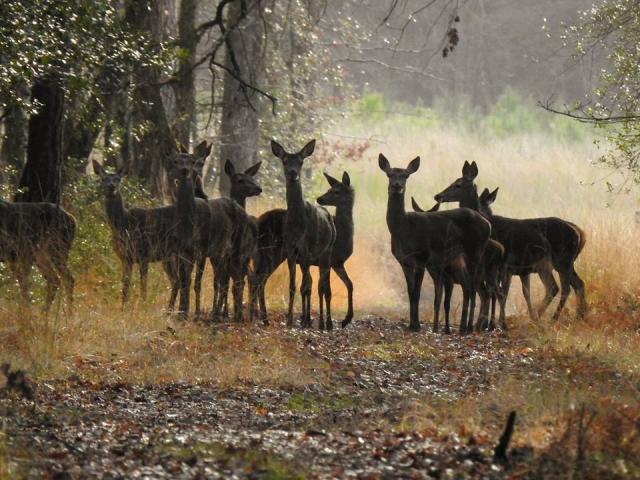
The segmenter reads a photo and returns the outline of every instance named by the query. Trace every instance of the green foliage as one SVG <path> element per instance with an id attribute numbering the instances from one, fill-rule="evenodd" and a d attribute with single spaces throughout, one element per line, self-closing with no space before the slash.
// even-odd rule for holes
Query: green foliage
<path id="1" fill-rule="evenodd" d="M 636 183 L 640 183 L 640 76 L 638 72 L 640 64 L 640 3 L 635 0 L 603 0 L 582 13 L 576 25 L 567 27 L 566 38 L 575 45 L 578 57 L 588 55 L 590 60 L 595 53 L 603 53 L 609 63 L 601 71 L 599 84 L 593 91 L 591 100 L 587 105 L 577 104 L 578 115 L 605 128 L 605 134 L 615 148 L 600 158 L 602 162 L 615 168 L 630 171 Z M 606 127 L 614 123 L 614 128 Z"/>
<path id="2" fill-rule="evenodd" d="M 498 99 L 484 119 L 484 126 L 492 133 L 498 136 L 508 136 L 518 133 L 539 131 L 543 128 L 543 124 L 540 113 L 534 111 L 522 97 L 518 93 L 511 89 L 506 89 Z"/>
<path id="3" fill-rule="evenodd" d="M 385 132 L 393 131 L 404 134 L 411 132 L 418 134 L 427 130 L 440 128 L 445 125 L 452 128 L 458 128 L 477 133 L 487 138 L 496 137 L 502 138 L 514 135 L 544 133 L 564 142 L 573 142 L 584 141 L 588 136 L 590 128 L 565 117 L 554 116 L 535 106 L 533 102 L 512 89 L 507 89 L 487 111 L 483 113 L 463 98 L 455 102 L 437 102 L 431 107 L 401 103 L 390 104 L 381 93 L 367 93 L 353 104 L 353 118 L 368 132 L 374 127 Z"/>
<path id="4" fill-rule="evenodd" d="M 23 85 L 31 85 L 36 78 L 50 76 L 63 80 L 63 86 L 72 92 L 100 88 L 104 78 L 99 81 L 94 76 L 99 67 L 107 65 L 112 76 L 122 75 L 131 70 L 132 66 L 142 61 L 153 63 L 157 58 L 145 36 L 128 30 L 116 0 L 111 0 L 96 2 L 92 0 L 43 0 L 36 2 L 28 0 L 15 0 L 0 3 L 0 107 L 5 108 L 16 105 L 33 110 L 37 105 L 30 105 L 21 92 Z"/>

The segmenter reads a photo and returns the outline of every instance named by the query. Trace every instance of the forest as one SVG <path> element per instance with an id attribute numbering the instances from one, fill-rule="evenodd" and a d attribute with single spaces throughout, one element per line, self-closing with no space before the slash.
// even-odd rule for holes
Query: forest
<path id="1" fill-rule="evenodd" d="M 7 0 L 0 1 L 0 478 L 249 478 L 640 479 L 640 255 L 633 243 L 640 227 L 637 186 L 640 181 L 640 3 L 636 0 L 585 0 L 521 2 L 498 0 Z"/>

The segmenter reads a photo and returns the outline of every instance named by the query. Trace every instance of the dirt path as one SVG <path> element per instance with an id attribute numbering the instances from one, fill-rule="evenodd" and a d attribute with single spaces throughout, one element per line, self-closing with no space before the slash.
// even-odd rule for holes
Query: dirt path
<path id="1" fill-rule="evenodd" d="M 262 335 L 289 335 L 296 349 L 316 357 L 323 368 L 322 381 L 303 388 L 257 385 L 246 382 L 226 389 L 212 384 L 171 384 L 156 386 L 139 386 L 122 383 L 86 381 L 80 374 L 64 381 L 44 381 L 37 383 L 37 404 L 5 395 L 0 402 L 10 457 L 17 472 L 28 477 L 71 478 L 89 477 L 120 478 L 435 478 L 506 478 L 510 473 L 491 459 L 496 439 L 470 432 L 460 435 L 438 430 L 438 412 L 489 390 L 507 374 L 524 382 L 552 374 L 563 365 L 539 365 L 523 340 L 496 333 L 468 337 L 406 333 L 400 323 L 367 316 L 352 330 L 331 332 L 267 330 Z M 435 414 L 423 411 L 425 405 L 434 404 Z M 226 330 L 243 327 L 223 326 Z"/>

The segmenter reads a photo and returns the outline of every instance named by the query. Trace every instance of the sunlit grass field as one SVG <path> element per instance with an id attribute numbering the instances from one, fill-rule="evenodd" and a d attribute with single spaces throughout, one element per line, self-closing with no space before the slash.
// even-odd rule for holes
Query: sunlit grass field
<path id="1" fill-rule="evenodd" d="M 310 160 L 314 175 L 305 196 L 312 201 L 328 187 L 320 172 L 325 171 L 339 178 L 343 170 L 349 171 L 355 191 L 355 252 L 346 267 L 355 285 L 356 325 L 359 314 L 374 313 L 389 314 L 405 323 L 407 314 L 405 283 L 401 271 L 390 252 L 390 239 L 385 220 L 387 177 L 377 168 L 377 154 L 383 152 L 394 166 L 404 166 L 418 154 L 421 158 L 420 170 L 408 180 L 406 203 L 409 209 L 411 195 L 425 208 L 432 207 L 434 195 L 460 176 L 463 161 L 477 161 L 480 171 L 476 182 L 480 189 L 501 187 L 493 212 L 514 217 L 558 216 L 582 226 L 588 239 L 576 268 L 586 283 L 590 313 L 585 322 L 575 321 L 573 294 L 560 325 L 549 326 L 548 337 L 562 349 L 596 349 L 610 362 L 619 362 L 635 374 L 640 373 L 637 349 L 640 304 L 636 300 L 640 282 L 640 256 L 634 246 L 637 230 L 635 193 L 628 193 L 624 175 L 604 168 L 597 160 L 604 152 L 593 144 L 598 132 L 582 129 L 578 135 L 560 135 L 551 128 L 543 128 L 544 116 L 534 127 L 505 132 L 498 128 L 475 128 L 464 122 L 430 120 L 431 111 L 416 110 L 424 117 L 420 122 L 410 116 L 350 116 L 322 136 L 317 152 Z M 82 193 L 92 201 L 88 209 L 97 213 L 91 218 L 82 208 L 74 212 L 81 225 L 73 256 L 78 310 L 69 319 L 63 309 L 45 321 L 36 306 L 17 308 L 15 285 L 7 279 L 0 305 L 0 359 L 48 375 L 63 375 L 77 355 L 110 355 L 114 348 L 124 354 L 139 355 L 148 350 L 151 358 L 138 360 L 125 373 L 142 382 L 158 378 L 204 377 L 229 382 L 222 370 L 206 368 L 206 376 L 193 365 L 206 364 L 226 349 L 211 343 L 204 326 L 187 326 L 190 347 L 174 355 L 163 345 L 160 354 L 155 353 L 154 332 L 165 332 L 169 321 L 164 311 L 169 288 L 159 265 L 154 266 L 150 280 L 150 298 L 146 305 L 139 300 L 135 282 L 132 304 L 122 311 L 120 307 L 120 264 L 110 248 L 110 237 L 94 182 L 89 180 Z M 282 314 L 288 297 L 288 275 L 283 264 L 269 281 L 267 294 L 271 313 Z M 346 309 L 346 292 L 337 276 L 332 276 L 334 316 L 339 319 Z M 510 317 L 523 317 L 525 309 L 518 280 L 513 282 L 508 307 Z M 429 277 L 424 278 L 421 321 L 427 325 L 432 319 L 432 286 Z M 285 206 L 284 195 L 268 203 L 260 199 L 250 199 L 247 208 L 254 216 L 274 206 Z M 212 276 L 208 266 L 202 305 L 210 309 Z M 451 317 L 457 323 L 460 303 L 456 292 Z M 542 299 L 541 283 L 533 278 L 535 299 Z M 345 146 L 356 146 L 359 154 L 344 156 Z M 265 154 L 264 162 L 279 161 Z M 299 145 L 285 145 L 292 150 Z"/>

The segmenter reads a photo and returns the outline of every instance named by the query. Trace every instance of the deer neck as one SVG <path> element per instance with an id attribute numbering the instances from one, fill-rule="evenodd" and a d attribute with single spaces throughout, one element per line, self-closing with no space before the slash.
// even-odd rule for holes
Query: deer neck
<path id="1" fill-rule="evenodd" d="M 286 186 L 286 199 L 288 215 L 289 213 L 297 218 L 301 218 L 304 211 L 304 201 L 300 179 L 296 181 L 287 181 Z"/>
<path id="2" fill-rule="evenodd" d="M 405 202 L 405 198 L 404 193 L 400 194 L 390 194 L 388 196 L 388 202 L 386 219 L 389 230 L 392 235 L 400 232 L 403 228 L 406 219 Z"/>
<path id="3" fill-rule="evenodd" d="M 246 210 L 246 196 L 244 195 L 232 186 L 230 193 L 230 198 L 234 201 L 240 206 L 244 209 Z"/>
<path id="4" fill-rule="evenodd" d="M 336 229 L 340 231 L 344 231 L 349 233 L 353 231 L 353 208 L 354 204 L 353 199 L 351 201 L 345 204 L 342 204 L 336 207 L 334 219 L 336 225 Z"/>
<path id="5" fill-rule="evenodd" d="M 179 215 L 179 223 L 188 228 L 192 228 L 195 214 L 195 191 L 193 181 L 189 178 L 180 178 L 178 184 L 178 188 L 176 204 L 176 209 Z"/>
<path id="6" fill-rule="evenodd" d="M 459 203 L 459 207 L 463 208 L 467 208 L 471 209 L 475 211 L 480 211 L 479 197 L 477 192 L 477 188 L 474 183 L 471 189 L 466 190 L 464 197 L 460 199 Z"/>
<path id="7" fill-rule="evenodd" d="M 125 208 L 123 199 L 119 191 L 112 196 L 105 198 L 105 207 L 108 219 L 112 229 L 122 231 L 126 229 L 128 225 L 127 220 L 127 209 Z"/>

